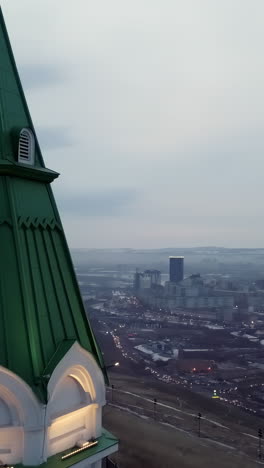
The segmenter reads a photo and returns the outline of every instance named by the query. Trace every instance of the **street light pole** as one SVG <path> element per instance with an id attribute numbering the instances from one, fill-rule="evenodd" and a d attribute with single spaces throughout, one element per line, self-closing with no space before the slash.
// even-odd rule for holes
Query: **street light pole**
<path id="1" fill-rule="evenodd" d="M 201 420 L 202 416 L 200 412 L 199 412 L 197 417 L 198 421 L 198 437 L 202 436 L 201 435 L 201 429 L 200 431 L 201 427 Z"/>
<path id="2" fill-rule="evenodd" d="M 157 400 L 155 397 L 153 400 L 153 404 L 154 416 L 154 420 L 156 420 L 156 410 Z"/>
<path id="3" fill-rule="evenodd" d="M 259 459 L 263 458 L 262 457 L 262 437 L 263 435 L 262 430 L 263 429 L 259 428 L 258 433 L 259 442 L 258 455 Z"/>

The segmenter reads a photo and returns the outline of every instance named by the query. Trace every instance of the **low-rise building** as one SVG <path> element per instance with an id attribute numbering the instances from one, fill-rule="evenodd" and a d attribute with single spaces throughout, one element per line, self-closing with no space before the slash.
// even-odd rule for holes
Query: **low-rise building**
<path id="1" fill-rule="evenodd" d="M 134 288 L 137 292 L 138 291 L 151 288 L 157 286 L 161 284 L 161 272 L 158 270 L 152 269 L 154 270 L 146 270 L 143 272 L 136 272 L 134 276 Z"/>
<path id="2" fill-rule="evenodd" d="M 217 366 L 214 360 L 198 359 L 179 359 L 175 361 L 175 366 L 178 371 L 192 373 L 208 373 L 212 371 L 217 368 Z"/>

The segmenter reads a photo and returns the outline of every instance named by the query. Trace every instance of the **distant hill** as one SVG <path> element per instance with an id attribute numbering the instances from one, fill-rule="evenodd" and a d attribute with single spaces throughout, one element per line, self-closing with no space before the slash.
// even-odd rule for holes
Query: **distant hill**
<path id="1" fill-rule="evenodd" d="M 121 269 L 129 266 L 133 269 L 154 267 L 166 272 L 168 271 L 168 257 L 171 255 L 184 255 L 186 272 L 211 272 L 218 273 L 239 272 L 264 276 L 264 248 L 253 249 L 247 248 L 228 248 L 213 246 L 204 247 L 182 248 L 176 247 L 156 249 L 134 249 L 130 248 L 120 249 L 71 249 L 74 262 L 77 267 L 82 268 L 86 266 L 95 267 L 102 267 L 109 266 Z"/>

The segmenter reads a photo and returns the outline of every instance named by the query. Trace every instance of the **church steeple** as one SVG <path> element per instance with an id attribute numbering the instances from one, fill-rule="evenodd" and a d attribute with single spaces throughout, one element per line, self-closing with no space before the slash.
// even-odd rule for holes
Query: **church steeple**
<path id="1" fill-rule="evenodd" d="M 22 128 L 29 128 L 34 132 L 32 121 L 30 115 L 18 73 L 7 32 L 1 9 L 0 9 L 0 86 L 1 93 L 0 108 L 0 157 L 1 163 L 4 161 L 11 163 L 17 163 L 18 150 L 17 145 L 20 132 Z M 35 167 L 44 167 L 43 159 L 38 144 L 36 150 Z"/>
<path id="2" fill-rule="evenodd" d="M 86 315 L 66 240 L 50 184 L 59 174 L 45 167 L 17 70 L 2 13 L 0 8 L 0 253 L 0 428 L 1 464 L 41 465 L 48 468 L 51 459 L 52 468 L 58 464 L 63 468 L 78 463 L 79 467 L 100 466 L 100 459 L 117 450 L 117 440 L 101 428 L 101 408 L 105 403 L 104 366 L 102 357 Z M 68 457 L 73 457 L 69 464 Z"/>
<path id="3" fill-rule="evenodd" d="M 45 398 L 45 375 L 50 374 L 62 354 L 76 339 L 83 348 L 92 353 L 101 367 L 103 363 L 101 354 L 87 320 L 62 226 L 51 189 L 50 182 L 59 175 L 45 167 L 17 70 L 2 13 L 0 12 L 0 194 L 0 241 L 1 245 L 0 278 L 0 364 L 14 372 L 25 380 L 40 397 Z M 25 153 L 18 154 L 21 146 Z M 27 151 L 32 153 L 27 160 Z"/>

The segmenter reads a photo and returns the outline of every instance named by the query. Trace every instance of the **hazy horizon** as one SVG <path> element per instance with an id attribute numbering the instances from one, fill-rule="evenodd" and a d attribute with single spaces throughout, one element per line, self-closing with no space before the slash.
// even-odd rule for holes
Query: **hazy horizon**
<path id="1" fill-rule="evenodd" d="M 81 247 L 83 246 L 77 247 L 70 247 L 71 250 L 110 250 L 123 251 L 127 250 L 138 251 L 165 251 L 170 250 L 168 251 L 189 250 L 197 250 L 199 249 L 204 250 L 208 249 L 210 250 L 214 249 L 225 250 L 264 250 L 264 247 L 243 247 L 215 246 L 211 245 L 205 246 L 198 245 L 196 246 L 182 246 L 166 247 L 144 248 L 138 248 L 126 246 L 127 247 Z"/>
<path id="2" fill-rule="evenodd" d="M 53 187 L 69 244 L 73 248 L 146 248 L 160 248 L 164 245 L 200 246 L 217 245 L 245 248 L 261 248 L 264 243 L 263 189 L 264 119 L 264 65 L 262 57 L 264 3 L 260 0 L 199 0 L 166 0 L 107 1 L 65 0 L 38 2 L 32 0 L 16 1 L 2 0 L 2 6 L 13 49 L 31 113 L 47 166 L 62 174 Z"/>

